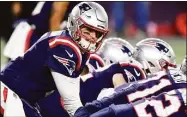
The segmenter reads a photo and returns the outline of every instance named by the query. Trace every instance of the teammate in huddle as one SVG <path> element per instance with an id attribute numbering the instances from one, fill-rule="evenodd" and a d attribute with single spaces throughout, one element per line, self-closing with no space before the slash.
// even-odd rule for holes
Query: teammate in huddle
<path id="1" fill-rule="evenodd" d="M 142 40 L 136 44 L 134 53 L 133 54 L 133 58 L 139 62 L 143 67 L 145 73 L 147 77 L 152 74 L 157 72 L 165 70 L 170 69 L 171 74 L 176 74 L 176 75 L 180 73 L 181 71 L 181 70 L 176 68 L 176 59 L 175 54 L 171 46 L 166 42 L 160 39 L 156 38 L 147 38 Z M 114 57 L 116 57 L 115 55 Z M 181 68 L 183 68 L 182 66 Z"/>
<path id="2" fill-rule="evenodd" d="M 160 39 L 156 38 L 146 38 L 136 44 L 135 51 L 133 57 L 142 64 L 147 75 L 161 71 L 169 68 L 175 68 L 177 67 L 176 62 L 176 57 L 174 52 L 171 46 L 166 42 Z"/>
<path id="3" fill-rule="evenodd" d="M 93 2 L 81 2 L 73 8 L 68 20 L 68 30 L 57 31 L 53 32 L 47 32 L 21 57 L 16 58 L 14 61 L 10 61 L 3 71 L 2 71 L 0 76 L 0 80 L 5 84 L 23 99 L 28 102 L 32 105 L 37 101 L 45 96 L 47 92 L 48 92 L 57 88 L 60 94 L 63 98 L 65 107 L 69 114 L 73 115 L 75 111 L 78 107 L 82 106 L 79 96 L 79 76 L 83 69 L 89 57 L 89 53 L 94 53 L 100 46 L 104 37 L 105 37 L 108 31 L 108 18 L 107 14 L 102 6 L 97 3 Z M 28 116 L 33 116 L 31 115 L 25 115 Z"/>
<path id="4" fill-rule="evenodd" d="M 186 95 L 186 76 L 176 69 L 175 72 L 167 70 L 169 66 L 175 66 L 175 55 L 170 45 L 163 41 L 159 39 L 145 39 L 137 44 L 136 50 L 134 54 L 135 58 L 144 65 L 144 69 L 146 72 L 149 79 L 137 82 L 126 84 L 115 89 L 115 90 L 112 96 L 106 97 L 100 100 L 97 100 L 92 103 L 88 104 L 84 107 L 79 109 L 75 115 L 76 116 L 86 117 L 86 116 L 90 115 L 94 117 L 105 116 L 111 116 L 120 117 L 125 115 L 130 116 L 171 116 L 186 116 L 184 111 L 186 107 L 186 101 L 185 103 Z M 148 56 L 150 53 L 158 55 L 156 56 Z M 166 105 L 168 101 L 170 101 L 170 105 Z M 162 102 L 165 106 L 162 108 Z M 119 105 L 110 105 L 112 104 L 121 104 Z M 163 62 L 161 63 L 160 58 Z M 167 73 L 164 71 L 168 71 Z M 166 99 L 165 101 L 164 96 Z M 92 115 L 90 114 L 95 113 Z M 171 76 L 170 73 L 171 72 Z"/>
<path id="5" fill-rule="evenodd" d="M 155 117 L 162 116 L 181 117 L 185 117 L 186 115 L 185 111 L 187 107 L 186 104 L 186 77 L 185 75 L 177 76 L 180 81 L 180 82 L 176 81 L 174 76 L 170 75 L 169 72 L 167 74 L 165 71 L 161 71 L 156 74 L 150 78 L 140 81 L 129 83 L 121 86 L 115 89 L 115 90 L 112 96 L 102 98 L 101 100 L 96 100 L 91 103 L 87 103 L 85 106 L 78 109 L 75 114 L 75 117 L 121 117 L 125 116 L 138 117 L 146 117 L 151 116 Z"/>

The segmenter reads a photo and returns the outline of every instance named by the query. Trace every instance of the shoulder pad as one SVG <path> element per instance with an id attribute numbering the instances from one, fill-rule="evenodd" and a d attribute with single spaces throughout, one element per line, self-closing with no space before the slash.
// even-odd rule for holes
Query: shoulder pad
<path id="1" fill-rule="evenodd" d="M 66 51 L 65 49 L 66 54 L 71 58 L 73 55 L 73 53 L 75 53 L 78 59 L 77 64 L 76 70 L 77 68 L 77 71 L 80 67 L 82 62 L 82 55 L 80 50 L 78 46 L 70 39 L 66 37 L 58 36 L 60 37 L 56 37 L 49 40 L 49 48 L 57 48 L 59 46 L 64 46 L 68 47 Z M 71 50 L 72 52 L 71 54 L 68 50 Z"/>

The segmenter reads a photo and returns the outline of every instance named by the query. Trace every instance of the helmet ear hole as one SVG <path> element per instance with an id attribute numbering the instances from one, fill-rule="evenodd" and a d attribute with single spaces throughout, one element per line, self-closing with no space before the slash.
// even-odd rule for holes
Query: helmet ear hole
<path id="1" fill-rule="evenodd" d="M 110 63 L 113 63 L 112 59 L 111 61 L 110 59 Z"/>
<path id="2" fill-rule="evenodd" d="M 145 73 L 147 74 L 151 74 L 151 71 L 149 69 L 145 69 Z"/>

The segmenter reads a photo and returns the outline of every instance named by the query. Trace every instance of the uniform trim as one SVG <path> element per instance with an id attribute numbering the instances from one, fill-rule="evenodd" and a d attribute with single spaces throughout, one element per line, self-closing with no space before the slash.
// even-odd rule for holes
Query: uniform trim
<path id="1" fill-rule="evenodd" d="M 31 37 L 33 33 L 34 30 L 32 29 L 28 32 L 25 43 L 24 52 L 25 52 L 29 49 L 30 45 Z"/>
<path id="2" fill-rule="evenodd" d="M 142 79 L 145 79 L 146 78 L 145 74 L 142 69 L 141 69 L 135 65 L 127 63 L 120 63 L 120 65 L 121 67 L 129 65 L 128 66 L 136 67 L 135 68 L 139 69 L 143 77 Z"/>
<path id="3" fill-rule="evenodd" d="M 78 58 L 78 62 L 76 68 L 77 71 L 80 67 L 82 62 L 82 55 L 79 48 L 78 49 L 77 45 L 73 44 L 75 43 L 68 38 L 66 37 L 61 37 L 55 38 L 57 37 L 54 38 L 49 40 L 49 47 L 52 48 L 53 48 L 59 45 L 64 45 L 68 46 L 73 49 L 76 54 Z"/>
<path id="4" fill-rule="evenodd" d="M 90 59 L 95 59 L 100 63 L 101 67 L 104 67 L 104 61 L 103 60 L 99 55 L 95 54 L 91 54 L 90 57 Z"/>

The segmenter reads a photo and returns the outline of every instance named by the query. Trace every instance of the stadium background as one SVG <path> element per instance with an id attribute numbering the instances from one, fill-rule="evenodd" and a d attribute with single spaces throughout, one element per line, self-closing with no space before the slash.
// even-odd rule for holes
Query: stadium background
<path id="1" fill-rule="evenodd" d="M 177 63 L 180 64 L 183 58 L 186 54 L 186 10 L 187 2 L 142 2 L 144 6 L 137 6 L 135 2 L 110 2 L 104 1 L 106 2 L 98 2 L 103 5 L 107 12 L 109 16 L 109 27 L 110 31 L 108 37 L 113 36 L 111 37 L 117 36 L 121 37 L 125 39 L 134 45 L 140 40 L 147 37 L 158 37 L 168 42 L 173 48 L 176 54 L 177 59 Z M 1 69 L 6 65 L 7 61 L 6 57 L 3 56 L 3 50 L 9 37 L 13 31 L 13 27 L 15 23 L 15 17 L 18 16 L 13 16 L 12 10 L 13 4 L 19 4 L 17 7 L 18 10 L 21 3 L 22 12 L 19 14 L 18 18 L 23 19 L 29 17 L 30 14 L 37 2 L 36 1 L 30 2 L 14 2 L 0 1 L 0 11 L 6 11 L 6 13 L 1 13 L 0 23 L 0 27 L 1 53 Z M 143 16 L 143 19 L 140 20 L 147 26 L 142 29 L 137 25 L 137 17 Z M 120 20 L 122 18 L 122 27 L 119 32 L 115 23 Z M 145 11 L 140 8 L 144 7 Z"/>

